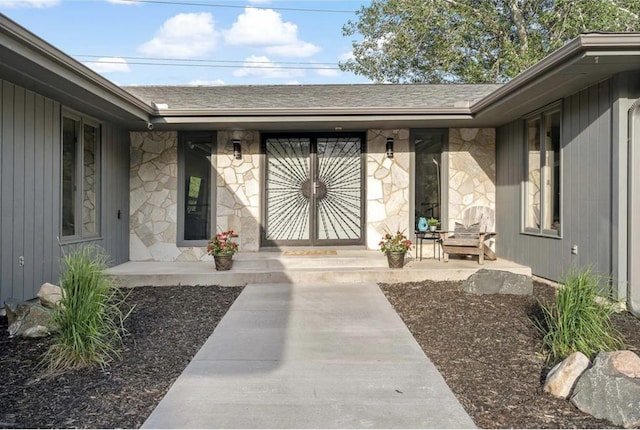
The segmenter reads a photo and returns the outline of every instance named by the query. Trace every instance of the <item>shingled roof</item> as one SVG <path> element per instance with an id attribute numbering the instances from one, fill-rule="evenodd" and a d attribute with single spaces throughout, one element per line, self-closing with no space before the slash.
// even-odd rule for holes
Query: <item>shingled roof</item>
<path id="1" fill-rule="evenodd" d="M 292 109 L 335 108 L 339 109 L 350 108 L 452 108 L 480 99 L 502 86 L 498 84 L 465 85 L 459 84 L 441 84 L 437 85 L 425 84 L 350 84 L 348 85 L 263 85 L 241 86 L 125 86 L 121 88 L 154 107 L 163 104 L 162 109 L 175 110 L 266 109 Z"/>

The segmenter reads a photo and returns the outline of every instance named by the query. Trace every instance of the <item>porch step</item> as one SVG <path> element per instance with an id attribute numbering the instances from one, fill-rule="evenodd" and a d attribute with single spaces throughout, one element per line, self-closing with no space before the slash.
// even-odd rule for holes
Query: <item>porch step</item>
<path id="1" fill-rule="evenodd" d="M 233 268 L 229 271 L 216 271 L 213 260 L 193 262 L 128 262 L 109 269 L 108 273 L 118 277 L 121 285 L 128 287 L 140 286 L 205 285 L 238 286 L 250 283 L 347 283 L 378 282 L 391 283 L 430 280 L 464 280 L 481 268 L 507 271 L 531 276 L 531 268 L 505 260 L 487 261 L 482 265 L 478 264 L 477 259 L 459 259 L 451 258 L 448 263 L 434 259 L 416 260 L 411 254 L 406 258 L 404 269 L 389 269 L 384 255 L 378 251 L 350 250 L 338 250 L 335 255 L 285 255 L 281 252 L 240 253 L 234 256 Z"/>

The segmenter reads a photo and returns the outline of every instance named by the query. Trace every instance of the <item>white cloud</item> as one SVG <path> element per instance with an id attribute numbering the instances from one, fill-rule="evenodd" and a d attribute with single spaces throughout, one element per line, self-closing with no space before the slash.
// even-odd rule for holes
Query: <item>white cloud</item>
<path id="1" fill-rule="evenodd" d="M 349 51 L 342 54 L 338 57 L 338 60 L 342 62 L 350 60 L 355 58 L 353 51 Z"/>
<path id="2" fill-rule="evenodd" d="M 89 62 L 85 62 L 84 64 L 98 73 L 126 72 L 131 72 L 128 63 L 123 58 L 115 57 L 103 57 L 95 61 Z"/>
<path id="3" fill-rule="evenodd" d="M 233 71 L 233 75 L 237 77 L 247 77 L 249 76 L 263 78 L 292 78 L 305 75 L 303 71 L 299 69 L 286 69 L 274 63 L 265 56 L 251 56 L 245 59 L 244 68 Z"/>
<path id="4" fill-rule="evenodd" d="M 248 3 L 255 4 L 266 4 L 271 2 L 271 0 L 248 0 Z"/>
<path id="5" fill-rule="evenodd" d="M 284 84 L 287 85 L 301 85 L 299 81 L 293 80 L 289 81 L 288 81 Z"/>
<path id="6" fill-rule="evenodd" d="M 32 8 L 43 8 L 55 6 L 61 2 L 61 0 L 1 0 L 1 6 L 9 8 L 19 8 L 23 7 Z"/>
<path id="7" fill-rule="evenodd" d="M 295 43 L 284 45 L 279 45 L 266 47 L 265 50 L 267 54 L 274 55 L 290 57 L 309 57 L 319 52 L 320 48 L 310 43 L 301 41 L 296 41 Z"/>
<path id="8" fill-rule="evenodd" d="M 225 42 L 231 45 L 240 46 L 251 46 L 264 47 L 267 54 L 272 55 L 296 57 L 308 57 L 320 51 L 320 47 L 298 39 L 298 26 L 291 22 L 284 22 L 280 14 L 270 9 L 259 9 L 247 7 L 228 30 L 224 31 Z"/>
<path id="9" fill-rule="evenodd" d="M 105 0 L 109 3 L 117 4 L 132 5 L 140 5 L 143 4 L 134 0 Z"/>
<path id="10" fill-rule="evenodd" d="M 238 16 L 237 20 L 234 22 L 229 30 L 225 31 L 225 40 L 228 44 L 235 45 L 245 45 L 260 46 L 289 44 L 297 41 L 297 25 L 290 22 L 283 22 L 280 14 L 270 9 L 245 8 L 244 13 Z"/>
<path id="11" fill-rule="evenodd" d="M 196 79 L 198 80 L 193 80 L 188 83 L 188 85 L 193 86 L 219 86 L 226 85 L 224 81 L 220 79 L 212 80 L 206 80 Z"/>
<path id="12" fill-rule="evenodd" d="M 155 56 L 179 58 L 191 58 L 201 56 L 210 52 L 216 47 L 218 34 L 215 30 L 213 18 L 211 14 L 207 13 L 181 13 L 167 20 L 157 32 L 153 39 L 138 47 L 138 51 L 149 56 Z"/>

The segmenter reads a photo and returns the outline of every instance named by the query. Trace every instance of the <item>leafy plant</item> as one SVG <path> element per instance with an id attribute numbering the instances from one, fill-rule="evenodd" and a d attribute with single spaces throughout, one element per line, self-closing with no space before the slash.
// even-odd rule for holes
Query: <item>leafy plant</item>
<path id="1" fill-rule="evenodd" d="M 232 255 L 238 252 L 239 247 L 237 243 L 231 239 L 239 236 L 233 230 L 229 230 L 217 234 L 213 238 L 209 240 L 207 248 L 207 253 L 212 256 L 221 255 Z"/>
<path id="2" fill-rule="evenodd" d="M 55 335 L 53 343 L 44 355 L 41 364 L 50 373 L 55 374 L 97 363 L 104 369 L 110 361 L 119 357 L 123 338 L 127 333 L 123 324 L 133 309 L 125 313 L 126 297 L 116 286 L 114 280 L 105 274 L 106 264 L 108 256 L 103 249 L 95 245 L 86 245 L 63 258 L 60 282 L 62 291 L 62 299 L 53 314 L 53 319 L 60 329 Z"/>
<path id="3" fill-rule="evenodd" d="M 343 35 L 352 40 L 352 56 L 347 60 L 339 63 L 340 70 L 353 72 L 377 82 L 406 83 L 485 83 L 506 82 L 582 33 L 594 31 L 638 31 L 640 27 L 638 16 L 638 2 L 634 0 L 620 1 L 521 0 L 517 1 L 494 0 L 490 1 L 412 0 L 372 0 L 356 10 L 356 18 L 343 25 Z"/>
<path id="4" fill-rule="evenodd" d="M 543 346 L 548 354 L 548 360 L 552 365 L 561 361 L 574 352 L 581 352 L 593 360 L 599 351 L 611 351 L 623 348 L 624 344 L 622 337 L 611 322 L 610 317 L 614 310 L 614 306 L 609 297 L 598 294 L 598 289 L 601 285 L 602 277 L 592 272 L 591 267 L 580 270 L 573 269 L 563 280 L 557 292 L 555 304 L 549 305 L 541 304 L 542 318 L 535 321 L 537 327 L 544 335 Z"/>
<path id="5" fill-rule="evenodd" d="M 432 226 L 436 226 L 440 223 L 438 219 L 432 217 L 428 219 L 427 220 L 427 225 Z"/>
<path id="6" fill-rule="evenodd" d="M 393 236 L 389 231 L 384 235 L 379 243 L 380 248 L 382 252 L 386 253 L 393 252 L 405 252 L 411 247 L 412 243 L 404 234 L 404 232 L 397 231 Z"/>

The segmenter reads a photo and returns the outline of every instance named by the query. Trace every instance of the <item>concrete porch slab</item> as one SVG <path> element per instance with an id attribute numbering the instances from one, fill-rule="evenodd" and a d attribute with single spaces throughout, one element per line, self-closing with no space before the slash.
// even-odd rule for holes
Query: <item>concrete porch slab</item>
<path id="1" fill-rule="evenodd" d="M 435 259 L 424 259 L 420 261 L 409 255 L 403 269 L 388 269 L 385 255 L 378 251 L 336 249 L 336 255 L 325 255 L 297 256 L 285 255 L 280 251 L 238 253 L 234 258 L 233 268 L 229 271 L 216 271 L 213 261 L 182 262 L 128 262 L 109 269 L 108 273 L 119 277 L 123 286 L 129 287 L 150 285 L 159 286 L 186 285 L 207 285 L 238 286 L 256 283 L 306 283 L 310 282 L 343 283 L 381 282 L 387 283 L 408 282 L 427 280 L 441 281 L 448 280 L 463 280 L 482 268 L 507 271 L 531 276 L 531 268 L 506 260 L 487 261 L 482 265 L 478 265 L 477 258 L 459 259 L 452 257 L 448 263 Z"/>

